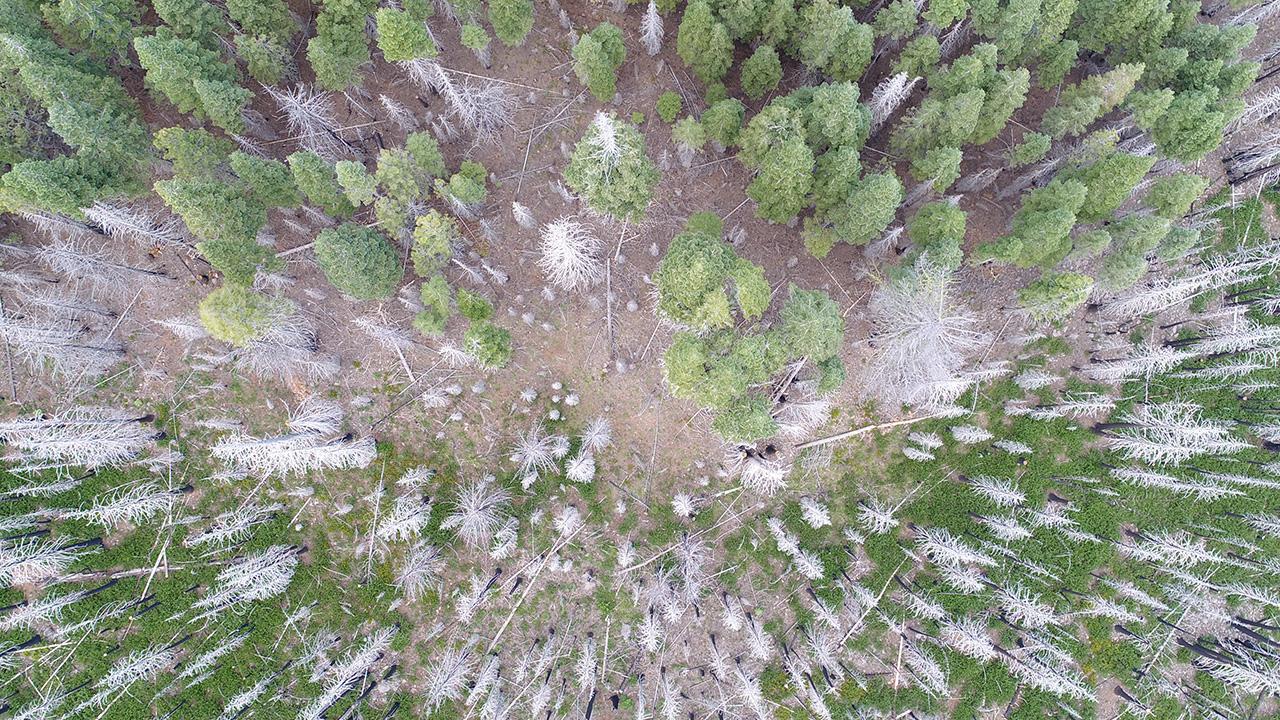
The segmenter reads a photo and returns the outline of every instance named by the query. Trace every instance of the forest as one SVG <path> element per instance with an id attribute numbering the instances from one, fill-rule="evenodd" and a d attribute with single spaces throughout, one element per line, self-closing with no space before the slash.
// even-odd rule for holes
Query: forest
<path id="1" fill-rule="evenodd" d="M 0 720 L 948 720 L 1262 720 L 1280 711 L 1280 0 L 0 0 Z"/>

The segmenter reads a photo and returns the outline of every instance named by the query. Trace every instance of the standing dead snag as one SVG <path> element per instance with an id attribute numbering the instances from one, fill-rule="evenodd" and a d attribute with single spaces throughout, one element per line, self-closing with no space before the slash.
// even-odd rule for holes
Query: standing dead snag
<path id="1" fill-rule="evenodd" d="M 873 133 L 886 123 L 897 109 L 910 95 L 913 88 L 920 78 L 910 76 L 904 71 L 883 79 L 873 90 L 870 106 L 872 116 L 871 128 Z"/>
<path id="2" fill-rule="evenodd" d="M 870 312 L 874 327 L 870 342 L 875 350 L 868 373 L 868 387 L 875 388 L 878 395 L 891 402 L 931 402 L 931 387 L 956 377 L 967 358 L 986 342 L 986 335 L 976 328 L 978 320 L 968 309 L 951 298 L 951 277 L 949 271 L 923 263 L 877 289 L 871 301 Z"/>
<path id="3" fill-rule="evenodd" d="M 651 56 L 656 55 L 661 49 L 664 33 L 663 21 L 656 4 L 655 0 L 650 0 L 647 9 L 641 22 L 641 38 L 647 52 Z"/>
<path id="4" fill-rule="evenodd" d="M 498 484 L 493 476 L 486 476 L 480 480 L 471 483 L 459 491 L 454 509 L 441 524 L 442 529 L 455 529 L 467 545 L 473 547 L 487 546 L 502 524 L 510 494 Z"/>
<path id="5" fill-rule="evenodd" d="M 543 227 L 542 231 L 541 254 L 539 264 L 550 281 L 562 289 L 571 290 L 586 290 L 603 280 L 604 273 L 599 256 L 601 242 L 588 228 L 570 217 L 563 217 Z"/>

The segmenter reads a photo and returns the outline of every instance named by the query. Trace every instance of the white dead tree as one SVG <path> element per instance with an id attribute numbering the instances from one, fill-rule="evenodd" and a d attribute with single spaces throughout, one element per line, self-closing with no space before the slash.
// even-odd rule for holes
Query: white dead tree
<path id="1" fill-rule="evenodd" d="M 997 652 L 993 642 L 990 638 L 987 623 L 973 617 L 965 617 L 954 619 L 944 619 L 940 624 L 940 640 L 947 646 L 962 654 L 985 663 L 996 658 Z"/>
<path id="2" fill-rule="evenodd" d="M 858 524 L 866 531 L 873 534 L 884 534 L 898 527 L 900 523 L 899 519 L 895 517 L 896 507 L 891 507 L 876 498 L 869 498 L 858 503 L 859 507 L 857 518 Z"/>
<path id="3" fill-rule="evenodd" d="M 613 117 L 602 111 L 598 111 L 593 120 L 592 125 L 584 136 L 584 141 L 588 143 L 592 149 L 594 159 L 601 165 L 606 176 L 616 167 L 622 156 L 624 149 L 619 137 L 616 121 Z"/>
<path id="4" fill-rule="evenodd" d="M 127 240 L 145 247 L 161 247 L 185 244 L 182 222 L 162 208 L 150 208 L 136 204 L 130 205 L 106 201 L 99 201 L 82 211 L 86 218 L 113 238 Z"/>
<path id="5" fill-rule="evenodd" d="M 657 6 L 655 0 L 650 0 L 641 22 L 641 40 L 649 56 L 657 55 L 661 48 L 663 42 L 664 32 L 663 22 Z"/>
<path id="6" fill-rule="evenodd" d="M 1145 377 L 1149 378 L 1167 371 L 1188 360 L 1197 356 L 1197 352 L 1161 345 L 1146 345 L 1133 349 L 1127 357 L 1091 362 L 1084 371 L 1092 379 L 1107 382 L 1118 382 L 1124 380 Z"/>
<path id="7" fill-rule="evenodd" d="M 251 533 L 254 527 L 267 521 L 284 509 L 283 505 L 277 504 L 263 505 L 251 501 L 242 504 L 232 510 L 219 515 L 204 529 L 190 534 L 183 542 L 184 546 L 194 548 L 214 547 L 219 548 L 229 547 L 246 539 Z"/>
<path id="8" fill-rule="evenodd" d="M 327 93 L 310 85 L 300 83 L 286 88 L 267 87 L 266 91 L 284 115 L 288 129 L 303 149 L 311 151 L 329 160 L 337 159 L 352 149 L 339 133 L 342 128 L 330 97 Z"/>
<path id="9" fill-rule="evenodd" d="M 550 282 L 563 289 L 570 290 L 586 290 L 603 280 L 604 272 L 599 256 L 601 242 L 586 226 L 570 217 L 563 217 L 544 226 L 542 231 L 539 264 Z"/>
<path id="10" fill-rule="evenodd" d="M 317 381 L 330 379 L 340 371 L 338 358 L 320 354 L 318 341 L 313 323 L 300 312 L 296 304 L 287 300 L 271 304 L 267 316 L 262 322 L 260 334 L 243 347 L 236 348 L 229 354 L 236 366 L 263 378 L 290 381 Z"/>
<path id="11" fill-rule="evenodd" d="M 949 58 L 972 36 L 972 26 L 967 18 L 954 25 L 940 43 L 941 58 Z"/>
<path id="12" fill-rule="evenodd" d="M 1057 375 L 1050 373 L 1038 368 L 1028 368 L 1013 378 L 1014 383 L 1019 387 L 1025 391 L 1032 391 L 1052 384 L 1062 379 Z"/>
<path id="13" fill-rule="evenodd" d="M 1012 674 L 1031 687 L 1057 695 L 1083 700 L 1096 700 L 1096 691 L 1073 666 L 1072 656 L 1044 641 L 1027 642 L 1028 638 L 1024 635 L 1024 643 L 1010 648 L 1000 655 L 1000 659 Z"/>
<path id="14" fill-rule="evenodd" d="M 73 466 L 91 469 L 123 463 L 134 459 L 153 443 L 159 433 L 150 424 L 152 417 L 121 409 L 98 407 L 75 407 L 57 414 L 25 417 L 0 422 L 0 437 L 9 447 L 8 459 L 23 462 L 30 470 Z"/>
<path id="15" fill-rule="evenodd" d="M 197 316 L 176 316 L 153 322 L 166 329 L 176 337 L 187 342 L 191 342 L 205 338 L 209 336 L 207 331 L 200 322 Z"/>
<path id="16" fill-rule="evenodd" d="M 775 394 L 779 397 L 785 392 L 786 400 L 776 403 L 771 413 L 779 428 L 779 434 L 798 442 L 812 435 L 819 428 L 826 424 L 831 418 L 831 406 L 830 399 L 817 395 L 817 383 L 815 379 L 810 378 L 802 380 L 793 380 Z M 792 366 L 793 370 L 787 374 L 793 378 L 805 361 L 801 360 Z"/>
<path id="17" fill-rule="evenodd" d="M 898 242 L 905 231 L 904 226 L 896 226 L 887 230 L 879 237 L 873 240 L 864 247 L 863 254 L 868 260 L 879 261 L 886 257 L 890 251 L 897 247 Z"/>
<path id="18" fill-rule="evenodd" d="M 802 516 L 807 524 L 814 529 L 819 529 L 831 525 L 832 522 L 829 510 L 826 506 L 814 499 L 809 497 L 803 497 L 800 501 Z"/>
<path id="19" fill-rule="evenodd" d="M 396 577 L 398 586 L 409 600 L 417 600 L 429 590 L 439 590 L 442 580 L 442 574 L 446 565 L 439 549 L 423 541 L 419 541 L 413 545 L 403 560 Z"/>
<path id="20" fill-rule="evenodd" d="M 427 709 L 432 712 L 447 702 L 461 700 L 464 694 L 468 680 L 475 666 L 475 659 L 469 648 L 456 648 L 450 647 L 443 651 L 427 669 L 423 693 Z"/>
<path id="21" fill-rule="evenodd" d="M 974 548 L 943 527 L 915 528 L 917 545 L 922 553 L 931 560 L 941 565 L 969 565 L 993 566 L 997 563 L 994 558 Z"/>
<path id="22" fill-rule="evenodd" d="M 192 609 L 201 611 L 191 622 L 199 622 L 207 618 L 214 617 L 226 610 L 241 607 L 249 603 L 277 596 L 286 591 L 296 570 L 299 560 L 300 549 L 294 546 L 274 545 L 256 554 L 239 559 L 220 571 L 210 590 L 201 598 L 192 604 Z"/>
<path id="23" fill-rule="evenodd" d="M 1009 479 L 986 476 L 976 476 L 969 481 L 974 492 L 1001 508 L 1012 508 L 1022 506 L 1026 501 L 1026 495 L 1013 484 Z"/>
<path id="24" fill-rule="evenodd" d="M 963 444 L 976 444 L 990 440 L 993 436 L 991 432 L 985 429 L 975 425 L 958 425 L 950 428 L 951 435 L 959 442 Z"/>
<path id="25" fill-rule="evenodd" d="M 375 532 L 376 538 L 384 549 L 392 543 L 405 541 L 415 538 L 429 523 L 433 506 L 417 493 L 408 493 L 397 497 L 393 502 L 392 507 L 385 517 L 379 518 Z"/>
<path id="26" fill-rule="evenodd" d="M 0 586 L 9 587 L 26 584 L 37 584 L 61 575 L 84 554 L 96 551 L 100 543 L 66 541 L 39 536 L 28 535 L 0 541 Z"/>
<path id="27" fill-rule="evenodd" d="M 297 720 L 320 720 L 335 703 L 354 688 L 376 663 L 384 657 L 391 648 L 391 643 L 396 632 L 395 628 L 379 628 L 359 647 L 349 651 L 330 665 L 319 680 L 322 687 L 321 694 L 303 707 L 297 716 Z"/>
<path id="28" fill-rule="evenodd" d="M 91 708 L 104 712 L 114 698 L 124 694 L 136 683 L 143 681 L 153 681 L 163 671 L 172 666 L 176 658 L 175 648 L 171 646 L 155 646 L 144 650 L 134 651 L 116 661 L 104 676 L 97 681 L 94 693 L 67 715 L 73 717 Z"/>
<path id="29" fill-rule="evenodd" d="M 870 106 L 872 116 L 871 129 L 873 133 L 886 123 L 906 99 L 910 97 L 913 87 L 922 78 L 909 76 L 907 72 L 900 72 L 884 79 L 873 89 Z"/>
<path id="30" fill-rule="evenodd" d="M 1141 405 L 1121 415 L 1114 422 L 1096 424 L 1093 429 L 1107 438 L 1110 445 L 1128 458 L 1156 464 L 1179 465 L 1195 457 L 1230 455 L 1253 446 L 1232 436 L 1233 423 L 1204 417 L 1200 406 L 1190 402 L 1165 402 Z"/>
<path id="31" fill-rule="evenodd" d="M 518 474 L 525 488 L 531 487 L 542 474 L 556 471 L 559 460 L 567 455 L 569 448 L 568 438 L 557 434 L 546 435 L 540 424 L 535 424 L 529 431 L 521 433 L 512 452 L 510 459 L 519 465 Z"/>
<path id="32" fill-rule="evenodd" d="M 581 511 L 575 505 L 567 505 L 558 510 L 553 519 L 552 525 L 562 539 L 570 537 L 583 527 L 585 523 L 582 517 Z"/>
<path id="33" fill-rule="evenodd" d="M 19 217 L 31 224 L 34 229 L 51 239 L 59 238 L 71 235 L 92 234 L 96 232 L 93 228 L 82 222 L 72 219 L 60 214 L 27 209 L 15 212 Z"/>
<path id="34" fill-rule="evenodd" d="M 1263 185 L 1267 184 L 1280 174 L 1280 130 L 1270 130 L 1248 147 L 1226 156 L 1223 161 L 1227 168 L 1227 178 L 1236 186 L 1258 177 L 1263 179 Z"/>
<path id="35" fill-rule="evenodd" d="M 23 309 L 38 309 L 32 316 L 46 315 L 50 317 L 77 320 L 85 324 L 96 321 L 113 321 L 118 315 L 106 306 L 90 297 L 81 296 L 75 289 L 59 285 L 45 285 L 34 289 L 23 297 Z"/>
<path id="36" fill-rule="evenodd" d="M 66 277 L 85 282 L 96 292 L 115 297 L 128 297 L 137 288 L 152 284 L 168 277 L 162 272 L 134 266 L 120 260 L 110 253 L 111 243 L 103 243 L 101 236 L 66 235 L 56 237 L 46 245 L 24 249 L 33 252 L 38 260 L 51 270 Z"/>
<path id="37" fill-rule="evenodd" d="M 1041 602 L 1039 597 L 1021 585 L 1014 584 L 996 589 L 996 598 L 1000 607 L 1008 617 L 1018 623 L 1033 629 L 1037 629 L 1060 624 L 1060 620 L 1051 606 Z"/>
<path id="38" fill-rule="evenodd" d="M 198 684 L 209 677 L 217 667 L 221 659 L 243 645 L 251 635 L 247 629 L 242 631 L 232 633 L 223 638 L 212 647 L 197 655 L 183 662 L 175 680 L 181 680 L 186 681 L 186 687 L 191 687 Z"/>
<path id="39" fill-rule="evenodd" d="M 589 484 L 594 480 L 596 471 L 596 464 L 592 453 L 583 451 L 568 460 L 566 464 L 566 478 L 575 483 Z"/>
<path id="40" fill-rule="evenodd" d="M 107 337 L 96 337 L 83 324 L 66 317 L 39 317 L 19 315 L 0 310 L 0 336 L 33 371 L 40 372 L 51 369 L 55 377 L 76 384 L 100 379 L 113 365 L 124 357 L 123 345 Z"/>
<path id="41" fill-rule="evenodd" d="M 379 100 L 380 104 L 389 119 L 405 132 L 412 132 L 417 126 L 417 120 L 415 115 L 401 103 L 384 94 L 379 94 Z"/>
<path id="42" fill-rule="evenodd" d="M 1273 695 L 1280 694 L 1280 662 L 1272 652 L 1257 650 L 1249 651 L 1245 645 L 1235 644 L 1233 648 L 1241 652 L 1222 652 L 1222 650 L 1197 653 L 1196 665 L 1204 669 L 1211 676 L 1247 694 L 1264 694 Z"/>
<path id="43" fill-rule="evenodd" d="M 498 484 L 493 476 L 489 475 L 468 484 L 459 491 L 454 508 L 440 525 L 444 529 L 455 529 L 466 544 L 471 547 L 483 547 L 489 544 L 502 523 L 511 494 Z"/>
<path id="44" fill-rule="evenodd" d="M 786 530 L 780 519 L 776 518 L 769 518 L 767 526 L 774 539 L 777 549 L 784 554 L 790 556 L 794 568 L 808 579 L 812 580 L 822 577 L 825 571 L 821 562 L 817 557 L 800 546 L 798 538 Z"/>
<path id="45" fill-rule="evenodd" d="M 62 623 L 66 609 L 75 603 L 90 596 L 91 590 L 78 590 L 73 592 L 58 595 L 48 594 L 32 600 L 25 600 L 7 608 L 0 618 L 0 631 L 6 632 L 19 631 L 33 631 L 48 626 L 56 626 Z"/>
<path id="46" fill-rule="evenodd" d="M 413 348 L 414 342 L 405 331 L 387 321 L 382 317 L 362 317 L 354 318 L 354 324 L 359 328 L 377 345 L 394 353 L 398 359 L 406 375 L 412 383 L 416 379 L 414 373 L 405 353 Z"/>
<path id="47" fill-rule="evenodd" d="M 531 210 L 526 206 L 517 201 L 513 201 L 511 209 L 513 218 L 522 229 L 531 230 L 536 227 L 536 221 Z"/>
<path id="48" fill-rule="evenodd" d="M 1215 328 L 1201 337 L 1173 341 L 1167 344 L 1172 347 L 1190 347 L 1199 355 L 1212 355 L 1251 352 L 1272 362 L 1280 361 L 1280 327 L 1248 320 Z"/>
<path id="49" fill-rule="evenodd" d="M 870 342 L 874 351 L 867 374 L 867 386 L 889 402 L 935 402 L 938 396 L 930 387 L 955 378 L 969 357 L 986 342 L 986 335 L 977 328 L 978 320 L 965 306 L 954 301 L 951 296 L 951 277 L 949 271 L 923 263 L 878 288 L 871 299 L 869 311 L 873 326 Z"/>
<path id="50" fill-rule="evenodd" d="M 127 523 L 135 525 L 155 515 L 170 510 L 190 488 L 166 488 L 155 482 L 145 482 L 134 486 L 117 488 L 96 498 L 86 508 L 57 512 L 58 518 L 81 520 L 111 528 Z"/>
<path id="51" fill-rule="evenodd" d="M 342 412 L 337 404 L 312 397 L 302 403 L 291 416 L 288 423 L 289 432 L 283 435 L 262 438 L 238 432 L 218 441 L 211 449 L 212 456 L 248 472 L 265 475 L 284 475 L 322 469 L 364 468 L 376 458 L 376 446 L 371 436 L 356 438 L 349 434 L 339 434 Z"/>
<path id="52" fill-rule="evenodd" d="M 610 446 L 612 439 L 610 422 L 602 416 L 592 420 L 584 430 L 581 440 L 582 451 L 594 453 L 599 452 Z"/>
<path id="53" fill-rule="evenodd" d="M 734 445 L 726 449 L 726 465 L 731 473 L 738 477 L 744 488 L 766 495 L 771 496 L 786 487 L 786 479 L 791 469 L 790 465 L 774 455 L 765 456 L 754 448 Z"/>
<path id="54" fill-rule="evenodd" d="M 1280 3 L 1272 1 L 1255 3 L 1246 7 L 1226 21 L 1227 25 L 1242 25 L 1249 24 L 1260 25 L 1266 20 L 1280 13 Z"/>
<path id="55" fill-rule="evenodd" d="M 458 81 L 450 76 L 450 72 L 431 59 L 416 59 L 400 63 L 412 81 L 424 90 L 438 92 L 450 107 L 451 115 L 472 131 L 479 142 L 494 142 L 511 123 L 517 106 L 517 101 L 502 84 L 495 82 L 482 82 Z"/>

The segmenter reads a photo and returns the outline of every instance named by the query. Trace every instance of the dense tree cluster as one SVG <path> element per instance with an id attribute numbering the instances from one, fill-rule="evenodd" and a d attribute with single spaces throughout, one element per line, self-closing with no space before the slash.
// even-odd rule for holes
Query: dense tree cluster
<path id="1" fill-rule="evenodd" d="M 856 21 L 852 9 L 826 0 L 816 0 L 797 6 L 793 0 L 760 0 L 724 4 L 695 0 L 686 7 L 678 30 L 677 52 L 703 82 L 710 83 L 723 80 L 732 65 L 735 42 L 759 44 L 759 48 L 742 67 L 742 85 L 749 94 L 770 83 L 778 60 L 777 50 L 783 50 L 808 68 L 842 81 L 856 81 L 871 62 L 874 34 L 871 26 Z"/>
<path id="2" fill-rule="evenodd" d="M 5 75 L 5 100 L 11 113 L 1 153 L 11 165 L 0 180 L 0 210 L 47 210 L 76 218 L 99 198 L 138 193 L 144 181 L 148 134 L 136 102 L 107 70 L 87 57 L 63 49 L 41 23 L 38 12 L 22 0 L 8 0 L 0 6 L 0 28 L 6 45 L 0 56 L 0 74 Z M 47 156 L 35 143 L 44 134 L 60 138 L 69 151 Z M 67 11 L 88 23 L 96 21 L 69 7 Z M 119 8 L 103 9 L 104 13 L 121 12 Z M 87 32 L 87 24 L 75 32 Z"/>
<path id="3" fill-rule="evenodd" d="M 670 321 L 689 329 L 678 332 L 664 358 L 665 374 L 674 394 L 711 408 L 715 413 L 714 428 L 728 440 L 747 443 L 776 434 L 778 427 L 771 414 L 775 406 L 767 384 L 792 363 L 803 363 L 825 393 L 839 384 L 844 372 L 838 356 L 844 323 L 835 304 L 824 293 L 804 291 L 793 286 L 772 327 L 765 329 L 756 325 L 770 305 L 771 290 L 760 267 L 740 257 L 721 239 L 722 223 L 713 213 L 691 215 L 685 229 L 673 239 L 656 275 L 659 311 Z"/>
<path id="4" fill-rule="evenodd" d="M 430 58 L 438 55 L 438 50 L 422 18 L 407 10 L 388 8 L 379 8 L 375 14 L 377 27 L 378 46 L 387 61 L 406 61 L 421 58 Z"/>
<path id="5" fill-rule="evenodd" d="M 684 164 L 708 140 L 714 149 L 738 147 L 738 157 L 756 173 L 748 191 L 761 217 L 785 223 L 812 207 L 804 222 L 805 245 L 820 258 L 840 240 L 860 245 L 881 234 L 893 221 L 905 194 L 894 173 L 863 172 L 861 149 L 869 130 L 831 135 L 821 128 L 862 126 L 856 86 L 830 82 L 800 89 L 772 100 L 749 119 L 717 94 L 734 60 L 734 43 L 752 44 L 740 70 L 742 94 L 754 101 L 773 91 L 782 75 L 780 51 L 821 76 L 838 81 L 858 81 L 869 60 L 873 36 L 897 49 L 891 72 L 870 100 L 871 129 L 880 127 L 909 96 L 915 76 L 924 78 L 927 93 L 892 127 L 889 144 L 898 157 L 910 160 L 910 176 L 935 193 L 945 193 L 961 179 L 965 147 L 995 141 L 1027 99 L 1033 78 L 1044 89 L 1062 84 L 1084 50 L 1102 54 L 1110 64 L 1061 89 L 1039 127 L 1027 127 L 1007 155 L 1011 167 L 1037 165 L 1027 177 L 1039 176 L 1005 238 L 983 247 L 977 257 L 1046 268 L 1108 254 L 1110 267 L 1124 266 L 1135 277 L 1137 245 L 1114 249 L 1104 227 L 1152 170 L 1157 158 L 1130 142 L 1117 151 L 1115 137 L 1088 135 L 1097 122 L 1117 111 L 1130 114 L 1121 134 L 1129 141 L 1135 129 L 1146 132 L 1160 155 L 1179 161 L 1196 160 L 1219 144 L 1226 126 L 1241 113 L 1240 96 L 1257 75 L 1258 64 L 1239 58 L 1257 30 L 1247 22 L 1213 25 L 1196 20 L 1193 3 L 1047 2 L 1017 0 L 941 3 L 922 8 L 907 2 L 883 3 L 865 26 L 847 9 L 826 2 L 758 1 L 723 3 L 697 1 L 684 9 L 676 50 L 709 90 L 700 133 L 689 121 L 674 139 Z M 1160 182 L 1150 194 L 1150 209 L 1175 221 L 1203 189 L 1191 181 Z M 955 267 L 964 247 L 948 223 L 931 234 L 948 236 L 937 261 Z M 963 36 L 957 23 L 967 20 L 981 40 L 945 65 Z M 1164 252 L 1190 243 L 1186 229 L 1175 228 Z M 942 204 L 918 214 L 916 239 Z M 1084 137 L 1080 148 L 1053 146 Z M 1041 164 L 1058 175 L 1048 185 Z"/>
<path id="6" fill-rule="evenodd" d="M 346 224 L 324 230 L 315 239 L 316 258 L 327 279 L 344 294 L 357 299 L 374 299 L 387 297 L 394 293 L 403 275 L 403 270 L 396 250 L 385 236 L 373 229 L 352 224 Z"/>
<path id="7" fill-rule="evenodd" d="M 758 173 L 746 192 L 757 204 L 757 215 L 775 222 L 787 222 L 811 206 L 815 213 L 806 220 L 806 243 L 815 255 L 824 256 L 837 239 L 860 244 L 884 229 L 901 199 L 900 187 L 891 174 L 879 176 L 870 174 L 860 178 L 859 153 L 870 132 L 870 110 L 859 102 L 858 85 L 850 82 L 836 82 L 798 89 L 769 103 L 736 136 L 740 160 Z M 734 116 L 727 115 L 732 130 Z M 715 106 L 707 113 L 719 112 Z"/>
<path id="8" fill-rule="evenodd" d="M 621 29 L 609 23 L 602 23 L 590 32 L 581 36 L 573 48 L 574 68 L 580 80 L 600 102 L 609 102 L 616 93 L 616 72 L 626 58 L 626 49 L 623 43 Z"/>
<path id="9" fill-rule="evenodd" d="M 376 0 L 324 0 L 316 20 L 316 35 L 309 40 L 307 47 L 307 58 L 315 74 L 316 82 L 322 87 L 332 90 L 340 90 L 356 82 L 358 68 L 370 60 L 369 44 L 365 31 L 366 19 L 377 5 Z"/>
<path id="10" fill-rule="evenodd" d="M 928 93 L 920 105 L 905 117 L 893 131 L 890 142 L 894 150 L 921 163 L 930 152 L 942 148 L 961 148 L 968 144 L 983 144 L 995 138 L 1003 129 L 1014 112 L 1022 106 L 1029 88 L 1029 73 L 1025 68 L 1001 69 L 997 62 L 998 49 L 996 44 L 985 43 L 974 46 L 969 53 L 956 59 L 949 65 L 934 71 L 928 76 Z"/>

